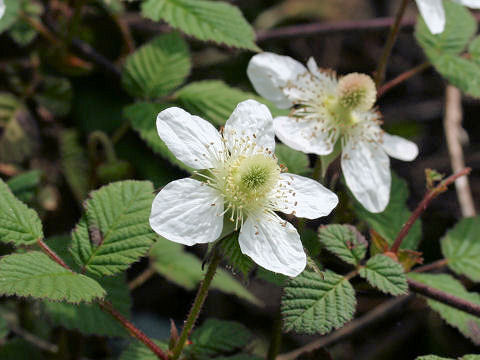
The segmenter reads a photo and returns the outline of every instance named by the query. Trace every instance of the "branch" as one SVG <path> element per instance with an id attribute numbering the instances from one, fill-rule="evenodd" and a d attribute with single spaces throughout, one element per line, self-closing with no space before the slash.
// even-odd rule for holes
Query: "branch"
<path id="1" fill-rule="evenodd" d="M 451 294 L 442 291 L 434 288 L 412 279 L 408 279 L 408 283 L 411 290 L 417 293 L 429 298 L 451 306 L 455 308 L 466 312 L 473 315 L 480 317 L 480 305 L 470 302 Z"/>
<path id="2" fill-rule="evenodd" d="M 381 319 L 388 315 L 392 310 L 402 305 L 414 297 L 411 294 L 406 296 L 401 296 L 385 302 L 376 307 L 365 315 L 354 320 L 343 327 L 326 336 L 321 337 L 293 351 L 279 355 L 275 360 L 293 360 L 303 354 L 308 353 L 326 346 L 345 338 L 359 331 L 369 324 L 373 322 Z"/>
<path id="3" fill-rule="evenodd" d="M 391 252 L 396 253 L 400 247 L 403 240 L 406 236 L 415 222 L 421 215 L 426 209 L 432 200 L 434 199 L 440 194 L 446 191 L 447 187 L 451 184 L 457 179 L 465 175 L 467 175 L 471 172 L 471 168 L 464 168 L 463 170 L 454 174 L 442 181 L 434 188 L 428 191 L 427 192 L 424 197 L 400 231 L 390 249 Z"/>
<path id="4" fill-rule="evenodd" d="M 98 304 L 102 310 L 109 313 L 125 327 L 129 332 L 132 336 L 136 338 L 143 343 L 160 359 L 164 360 L 168 360 L 168 355 L 159 348 L 150 338 L 139 329 L 134 326 L 131 322 L 124 317 L 113 308 L 112 304 L 106 301 L 97 301 Z M 42 239 L 38 239 L 37 241 L 43 251 L 52 259 L 63 267 L 71 271 L 70 267 L 51 249 L 48 246 Z"/>
<path id="5" fill-rule="evenodd" d="M 451 85 L 448 85 L 446 89 L 446 98 L 444 124 L 444 129 L 447 142 L 447 146 L 453 171 L 456 172 L 465 167 L 465 161 L 462 146 L 460 141 L 462 128 L 462 115 L 461 94 L 459 90 Z M 470 217 L 475 216 L 476 213 L 468 178 L 462 177 L 455 181 L 457 195 L 463 217 Z"/>
<path id="6" fill-rule="evenodd" d="M 430 62 L 427 61 L 399 75 L 386 83 L 378 89 L 377 96 L 378 98 L 382 96 L 388 91 L 392 88 L 405 81 L 417 74 L 423 71 L 431 66 Z"/>

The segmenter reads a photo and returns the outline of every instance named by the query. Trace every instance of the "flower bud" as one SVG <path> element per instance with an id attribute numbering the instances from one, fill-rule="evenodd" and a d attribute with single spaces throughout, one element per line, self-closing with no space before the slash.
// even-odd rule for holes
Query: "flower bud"
<path id="1" fill-rule="evenodd" d="M 376 98 L 376 88 L 374 83 L 370 76 L 358 73 L 351 73 L 341 78 L 339 81 L 337 90 L 341 106 L 351 110 L 367 110 L 371 109 L 375 102 Z"/>

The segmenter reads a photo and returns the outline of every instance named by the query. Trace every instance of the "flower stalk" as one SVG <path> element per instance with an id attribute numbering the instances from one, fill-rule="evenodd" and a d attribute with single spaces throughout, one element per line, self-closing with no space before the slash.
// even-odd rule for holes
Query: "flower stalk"
<path id="1" fill-rule="evenodd" d="M 209 288 L 216 272 L 218 266 L 221 260 L 221 254 L 216 247 L 213 250 L 212 258 L 204 278 L 197 292 L 194 302 L 188 315 L 178 341 L 172 351 L 171 359 L 174 360 L 178 359 L 184 347 L 190 333 L 198 317 L 207 296 Z"/>

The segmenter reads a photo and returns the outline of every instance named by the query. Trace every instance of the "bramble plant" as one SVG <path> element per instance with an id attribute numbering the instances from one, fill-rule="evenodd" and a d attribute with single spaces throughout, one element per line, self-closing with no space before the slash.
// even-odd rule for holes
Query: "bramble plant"
<path id="1" fill-rule="evenodd" d="M 157 0 L 0 0 L 0 256 L 0 359 L 238 360 L 349 359 L 479 359 L 480 333 L 480 219 L 476 214 L 462 146 L 476 139 L 477 126 L 467 121 L 463 130 L 461 92 L 471 97 L 464 117 L 468 119 L 480 96 L 480 42 L 477 31 L 479 0 L 399 0 L 382 6 L 379 1 L 271 1 Z M 445 131 L 448 152 L 438 150 L 438 128 Z M 443 128 L 437 123 L 445 108 Z M 459 205 L 452 198 L 454 183 Z M 414 24 L 414 33 L 401 34 Z M 390 11 L 395 17 L 377 18 Z"/>

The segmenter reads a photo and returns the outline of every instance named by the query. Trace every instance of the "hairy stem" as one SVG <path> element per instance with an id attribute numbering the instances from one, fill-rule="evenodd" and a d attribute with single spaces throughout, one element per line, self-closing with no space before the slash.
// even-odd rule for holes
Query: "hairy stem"
<path id="1" fill-rule="evenodd" d="M 386 42 L 379 62 L 375 74 L 375 83 L 378 90 L 383 81 L 385 74 L 387 63 L 392 50 L 394 44 L 397 38 L 399 30 L 401 26 L 401 21 L 405 12 L 407 5 L 409 0 L 403 0 L 396 14 L 394 23 L 392 25 Z"/>
<path id="2" fill-rule="evenodd" d="M 434 188 L 428 191 L 427 192 L 424 197 L 400 231 L 390 249 L 390 252 L 397 253 L 404 239 L 408 233 L 415 222 L 421 215 L 426 209 L 432 200 L 434 199 L 440 194 L 446 191 L 447 187 L 451 184 L 457 179 L 471 172 L 471 168 L 464 168 L 464 169 L 454 174 L 442 181 Z"/>
<path id="3" fill-rule="evenodd" d="M 167 354 L 163 351 L 145 334 L 141 330 L 137 328 L 128 320 L 124 317 L 117 311 L 113 307 L 111 303 L 101 300 L 97 302 L 101 309 L 106 312 L 110 314 L 126 328 L 132 336 L 136 338 L 143 343 L 160 359 L 164 360 L 168 360 Z M 68 265 L 50 248 L 48 246 L 42 239 L 38 239 L 37 242 L 43 251 L 51 258 L 60 265 L 68 270 L 72 271 Z"/>
<path id="4" fill-rule="evenodd" d="M 409 79 L 415 75 L 425 70 L 431 66 L 430 62 L 427 61 L 399 75 L 393 79 L 387 82 L 382 86 L 378 89 L 377 96 L 378 98 L 384 95 L 388 91 L 394 87 L 405 81 Z"/>
<path id="5" fill-rule="evenodd" d="M 204 278 L 200 285 L 195 299 L 191 309 L 188 315 L 178 341 L 172 351 L 172 355 L 171 359 L 174 360 L 178 359 L 181 353 L 191 331 L 198 317 L 207 296 L 209 288 L 221 259 L 221 254 L 215 247 L 213 250 L 213 255 Z"/>

